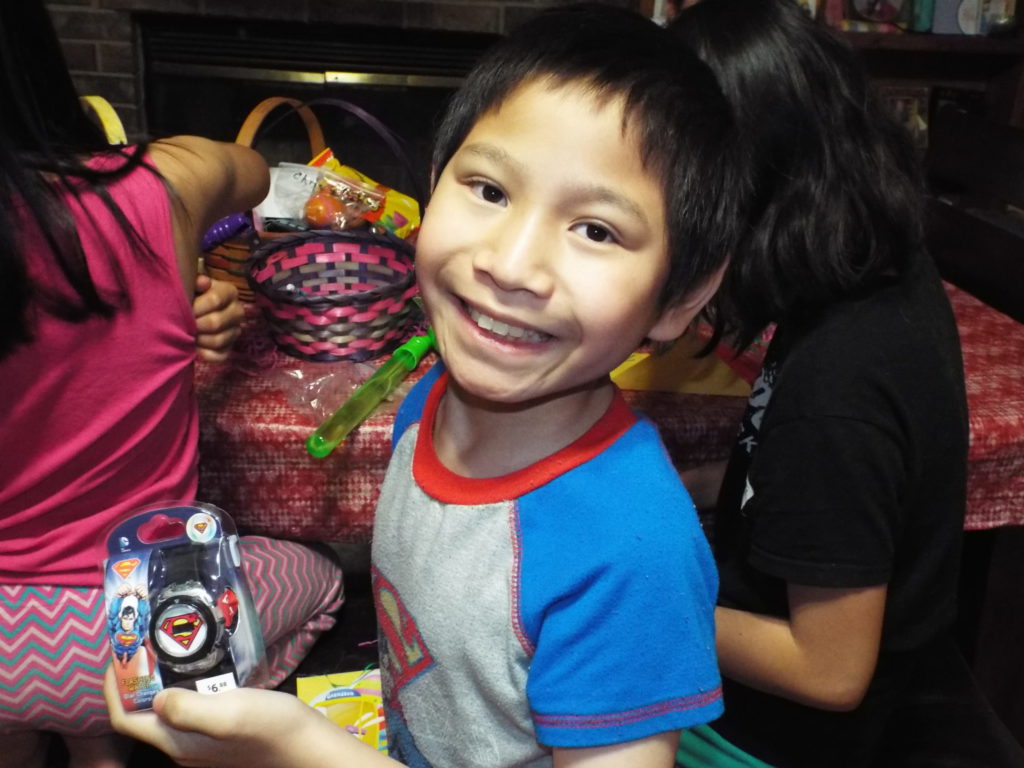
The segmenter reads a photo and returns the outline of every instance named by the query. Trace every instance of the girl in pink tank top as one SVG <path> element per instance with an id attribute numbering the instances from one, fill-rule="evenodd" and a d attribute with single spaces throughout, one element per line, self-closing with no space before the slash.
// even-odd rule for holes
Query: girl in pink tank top
<path id="1" fill-rule="evenodd" d="M 112 150 L 81 107 L 42 0 L 0 4 L 0 244 L 0 441 L 6 446 L 0 464 L 0 666 L 0 748 L 6 761 L 29 768 L 46 764 L 46 732 L 63 735 L 74 768 L 116 768 L 125 762 L 125 750 L 114 740 L 102 694 L 103 672 L 110 658 L 101 588 L 101 539 L 116 520 L 144 504 L 194 500 L 198 476 L 198 419 L 191 374 L 197 351 L 209 360 L 222 358 L 242 315 L 234 287 L 196 277 L 196 256 L 201 235 L 219 217 L 255 206 L 265 194 L 269 176 L 263 159 L 246 147 L 187 136 Z M 342 597 L 341 572 L 334 561 L 302 545 L 265 539 L 243 539 L 243 555 L 265 636 L 274 685 L 294 669 L 319 634 L 330 627 Z"/>

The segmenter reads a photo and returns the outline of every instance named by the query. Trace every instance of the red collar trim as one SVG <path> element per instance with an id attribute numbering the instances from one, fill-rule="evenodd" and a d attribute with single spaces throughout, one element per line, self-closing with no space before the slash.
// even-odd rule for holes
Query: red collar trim
<path id="1" fill-rule="evenodd" d="M 443 503 L 467 505 L 491 503 L 514 499 L 549 482 L 603 452 L 636 422 L 637 418 L 617 388 L 610 404 L 603 416 L 583 435 L 571 444 L 539 462 L 507 475 L 491 478 L 469 478 L 456 474 L 443 465 L 437 456 L 433 439 L 433 430 L 439 405 L 447 388 L 449 375 L 446 370 L 433 385 L 426 401 L 419 427 L 413 462 L 413 474 L 420 487 L 431 497 Z"/>

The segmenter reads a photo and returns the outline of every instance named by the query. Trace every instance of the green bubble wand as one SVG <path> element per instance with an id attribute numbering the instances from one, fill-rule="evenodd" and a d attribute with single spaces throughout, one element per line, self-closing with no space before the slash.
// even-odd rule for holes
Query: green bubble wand
<path id="1" fill-rule="evenodd" d="M 417 366 L 426 353 L 434 347 L 434 332 L 429 328 L 426 335 L 414 336 L 395 350 L 387 361 L 383 364 L 329 417 L 306 439 L 306 449 L 313 458 L 326 458 L 347 435 L 367 418 L 374 410 Z"/>

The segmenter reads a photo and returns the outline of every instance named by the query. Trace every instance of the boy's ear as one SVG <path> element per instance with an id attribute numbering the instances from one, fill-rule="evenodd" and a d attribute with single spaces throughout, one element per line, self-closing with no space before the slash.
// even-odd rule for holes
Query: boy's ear
<path id="1" fill-rule="evenodd" d="M 682 336 L 692 321 L 714 295 L 721 283 L 729 263 L 728 259 L 700 285 L 691 290 L 683 300 L 664 309 L 652 328 L 647 334 L 647 338 L 655 342 L 671 342 Z"/>

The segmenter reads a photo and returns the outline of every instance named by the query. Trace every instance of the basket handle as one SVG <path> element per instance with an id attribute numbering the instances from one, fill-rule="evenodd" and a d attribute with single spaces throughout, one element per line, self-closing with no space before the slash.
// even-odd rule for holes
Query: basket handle
<path id="1" fill-rule="evenodd" d="M 301 118 L 307 131 L 311 153 L 310 157 L 314 157 L 325 149 L 326 145 L 322 128 L 313 111 L 297 99 L 286 97 L 275 96 L 266 98 L 255 106 L 246 118 L 241 127 L 234 142 L 251 148 L 255 137 L 265 118 L 279 106 L 286 105 L 292 108 Z"/>
<path id="2" fill-rule="evenodd" d="M 127 145 L 128 141 L 121 121 L 117 113 L 112 106 L 104 97 L 97 95 L 84 95 L 79 97 L 81 104 L 89 110 L 99 121 L 108 142 L 112 145 Z"/>
<path id="3" fill-rule="evenodd" d="M 362 108 L 350 102 L 337 98 L 326 97 L 310 100 L 301 105 L 298 109 L 307 108 L 317 105 L 327 105 L 339 108 L 358 118 L 369 127 L 384 141 L 395 156 L 402 164 L 413 188 L 414 197 L 422 209 L 426 202 L 426 193 L 415 170 L 415 166 L 404 146 L 404 142 L 401 137 L 377 118 Z"/>

